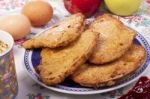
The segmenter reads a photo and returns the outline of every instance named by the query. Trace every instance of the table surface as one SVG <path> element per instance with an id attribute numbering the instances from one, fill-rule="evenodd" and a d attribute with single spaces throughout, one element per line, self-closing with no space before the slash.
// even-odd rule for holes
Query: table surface
<path id="1" fill-rule="evenodd" d="M 26 50 L 19 45 L 25 40 L 32 37 L 34 35 L 39 32 L 48 27 L 55 22 L 63 17 L 68 15 L 69 14 L 64 8 L 62 0 L 49 0 L 54 9 L 54 16 L 52 20 L 45 26 L 38 28 L 32 28 L 32 29 L 31 33 L 27 36 L 27 38 L 16 41 L 14 48 L 14 54 L 16 67 L 17 75 L 19 86 L 19 90 L 18 95 L 16 99 L 84 99 L 82 98 L 86 97 L 86 99 L 115 99 L 121 95 L 134 85 L 132 84 L 126 87 L 116 90 L 106 93 L 102 94 L 90 95 L 87 97 L 88 96 L 75 95 L 71 95 L 55 92 L 44 88 L 40 86 L 29 77 L 25 71 L 23 67 L 24 63 L 23 61 L 24 59 L 24 51 Z M 123 18 L 119 17 L 119 19 L 125 23 L 127 25 L 131 27 L 143 35 L 147 40 L 150 44 L 150 15 L 149 17 L 150 11 L 150 0 L 143 0 L 143 2 L 139 10 L 134 16 L 126 17 Z M 19 13 L 21 8 L 27 1 L 28 0 L 0 0 L 0 16 L 6 15 L 12 13 Z M 150 72 L 147 71 L 150 70 L 150 66 L 149 68 L 144 75 L 146 75 L 150 77 Z M 101 9 L 104 10 L 106 9 Z"/>

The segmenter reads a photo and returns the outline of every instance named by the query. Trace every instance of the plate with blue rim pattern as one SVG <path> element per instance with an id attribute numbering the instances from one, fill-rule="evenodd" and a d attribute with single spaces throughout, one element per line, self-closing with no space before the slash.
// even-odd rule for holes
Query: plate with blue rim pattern
<path id="1" fill-rule="evenodd" d="M 138 78 L 142 76 L 148 67 L 150 60 L 150 47 L 148 43 L 144 37 L 140 34 L 138 33 L 134 40 L 134 43 L 141 45 L 144 47 L 147 53 L 145 62 L 141 65 L 139 69 L 137 70 L 132 74 L 124 79 L 121 80 L 114 85 L 113 86 L 105 87 L 101 87 L 96 89 L 87 87 L 84 87 L 76 83 L 69 79 L 67 79 L 63 82 L 55 86 L 51 86 L 45 85 L 40 79 L 39 81 L 39 76 L 37 72 L 36 73 L 36 68 L 40 63 L 40 59 L 41 59 L 40 55 L 41 49 L 27 50 L 25 51 L 24 58 L 24 64 L 25 69 L 30 77 L 36 82 L 42 86 L 49 89 L 59 92 L 71 94 L 85 95 L 88 94 L 95 94 L 102 93 L 118 89 L 126 86 L 132 83 L 138 79 Z"/>

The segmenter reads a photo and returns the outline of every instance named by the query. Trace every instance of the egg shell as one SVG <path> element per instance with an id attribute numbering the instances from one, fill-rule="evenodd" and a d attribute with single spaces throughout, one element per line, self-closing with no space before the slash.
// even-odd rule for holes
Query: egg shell
<path id="1" fill-rule="evenodd" d="M 53 10 L 52 6 L 47 2 L 45 1 L 31 1 L 27 3 L 23 6 L 22 11 L 22 13 L 28 17 L 30 21 L 33 26 L 40 26 L 44 25 L 48 22 L 50 21 L 50 20 L 53 16 Z"/>
<path id="2" fill-rule="evenodd" d="M 17 40 L 20 39 L 24 37 L 30 32 L 31 28 L 31 24 L 28 18 L 22 14 L 9 14 L 11 15 L 4 16 L 0 18 L 0 29 L 10 33 L 13 37 L 16 41 Z"/>

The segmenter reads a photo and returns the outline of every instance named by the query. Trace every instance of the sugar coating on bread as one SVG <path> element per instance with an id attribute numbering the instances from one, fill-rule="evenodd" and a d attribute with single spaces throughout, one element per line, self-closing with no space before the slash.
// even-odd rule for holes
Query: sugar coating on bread
<path id="1" fill-rule="evenodd" d="M 142 46 L 134 44 L 131 47 L 122 57 L 115 61 L 110 63 L 99 65 L 97 65 L 86 63 L 79 67 L 76 72 L 71 76 L 72 80 L 78 83 L 83 86 L 94 87 L 106 86 L 110 86 L 114 84 L 120 79 L 125 77 L 129 74 L 136 71 L 141 65 L 144 61 L 146 57 L 146 52 L 144 48 Z"/>
<path id="2" fill-rule="evenodd" d="M 78 14 L 75 14 L 71 16 L 65 18 L 61 20 L 57 23 L 55 24 L 51 27 L 43 32 L 42 32 L 31 39 L 26 41 L 26 42 L 23 43 L 23 47 L 27 49 L 36 48 L 48 47 L 49 48 L 55 48 L 63 46 L 66 46 L 77 39 L 81 34 L 82 31 L 83 33 L 84 28 L 84 24 L 85 16 L 80 13 L 76 13 Z"/>
<path id="3" fill-rule="evenodd" d="M 65 78 L 74 73 L 76 69 L 84 63 L 89 57 L 93 51 L 95 46 L 96 46 L 96 40 L 98 37 L 98 33 L 96 33 L 90 30 L 85 30 L 87 31 L 83 32 L 80 38 L 68 46 L 55 49 L 43 48 L 41 54 L 41 64 L 37 67 L 41 79 L 45 84 L 50 85 L 55 85 L 62 82 Z"/>
<path id="4" fill-rule="evenodd" d="M 96 64 L 102 64 L 113 61 L 119 58 L 131 47 L 132 43 L 133 40 L 136 35 L 136 32 L 133 30 L 124 25 L 123 23 L 116 18 L 111 15 L 107 14 L 103 14 L 103 15 L 98 16 L 91 24 L 89 27 L 94 31 L 100 33 L 100 36 L 97 45 L 97 47 L 93 53 L 89 60 L 89 62 Z"/>

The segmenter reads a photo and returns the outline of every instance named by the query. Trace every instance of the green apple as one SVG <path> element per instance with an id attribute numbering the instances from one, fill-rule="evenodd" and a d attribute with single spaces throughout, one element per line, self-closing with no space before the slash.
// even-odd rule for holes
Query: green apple
<path id="1" fill-rule="evenodd" d="M 105 3 L 109 10 L 113 13 L 118 15 L 125 16 L 131 15 L 137 11 L 140 5 L 142 0 L 105 0 Z"/>

